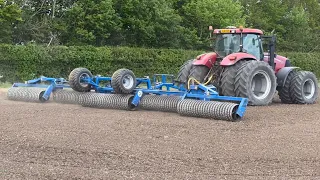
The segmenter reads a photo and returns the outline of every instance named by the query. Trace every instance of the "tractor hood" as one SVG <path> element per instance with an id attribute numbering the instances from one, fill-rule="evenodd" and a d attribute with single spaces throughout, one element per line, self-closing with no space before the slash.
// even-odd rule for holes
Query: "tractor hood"
<path id="1" fill-rule="evenodd" d="M 220 64 L 222 66 L 229 66 L 234 64 L 240 60 L 245 59 L 251 59 L 256 60 L 256 57 L 250 54 L 242 52 L 237 52 L 239 53 L 234 53 L 227 56 L 223 58 L 223 59 Z"/>

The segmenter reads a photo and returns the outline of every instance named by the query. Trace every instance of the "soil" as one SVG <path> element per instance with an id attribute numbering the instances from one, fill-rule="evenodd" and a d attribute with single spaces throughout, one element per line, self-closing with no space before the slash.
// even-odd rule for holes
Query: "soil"
<path id="1" fill-rule="evenodd" d="M 239 122 L 231 122 L 179 116 L 178 114 L 152 111 L 128 111 L 86 108 L 77 105 L 57 104 L 50 102 L 44 104 L 21 102 L 6 101 L 5 92 L 1 89 L 0 100 L 0 179 L 148 179 L 294 179 L 320 179 L 320 173 L 320 104 L 308 105 L 291 105 L 281 104 L 278 98 L 274 98 L 273 105 L 261 107 L 249 107 L 243 120 Z"/>

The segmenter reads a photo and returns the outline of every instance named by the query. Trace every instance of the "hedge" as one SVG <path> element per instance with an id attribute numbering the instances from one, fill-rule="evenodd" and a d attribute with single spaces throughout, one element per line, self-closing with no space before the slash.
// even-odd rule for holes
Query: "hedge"
<path id="1" fill-rule="evenodd" d="M 50 47 L 36 46 L 32 45 L 28 46 L 0 45 L 0 69 L 1 81 L 15 82 L 19 81 L 23 81 L 38 77 L 42 75 L 50 77 L 62 77 L 67 78 L 69 73 L 76 67 L 87 67 L 94 75 L 98 74 L 106 76 L 111 76 L 114 71 L 120 68 L 130 68 L 138 77 L 149 76 L 158 73 L 176 74 L 181 66 L 186 60 L 191 59 L 205 51 L 196 51 L 173 49 L 148 49 L 140 48 L 118 47 L 103 47 L 81 46 L 72 47 L 58 46 Z M 293 65 L 299 66 L 306 70 L 314 71 L 320 78 L 320 61 L 318 61 L 320 53 L 306 54 L 308 53 L 295 53 L 289 52 L 287 53 L 278 53 L 289 57 L 292 61 Z"/>

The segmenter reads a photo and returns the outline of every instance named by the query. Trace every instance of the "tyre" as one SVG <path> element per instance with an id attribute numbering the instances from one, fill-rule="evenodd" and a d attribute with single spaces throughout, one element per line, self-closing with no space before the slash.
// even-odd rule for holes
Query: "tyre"
<path id="1" fill-rule="evenodd" d="M 235 83 L 235 91 L 237 97 L 243 97 L 248 98 L 248 105 L 255 106 L 260 106 L 267 105 L 272 102 L 272 100 L 276 91 L 276 77 L 274 72 L 270 66 L 266 62 L 262 61 L 250 61 L 241 68 L 236 74 Z"/>
<path id="2" fill-rule="evenodd" d="M 240 67 L 244 65 L 250 61 L 240 61 L 235 64 L 234 65 L 223 68 L 223 71 L 221 75 L 220 83 L 219 88 L 220 86 L 220 94 L 224 96 L 236 96 L 235 89 L 235 78 L 238 71 Z"/>
<path id="3" fill-rule="evenodd" d="M 204 80 L 205 82 L 205 77 L 206 77 L 210 69 L 207 66 L 203 65 L 194 65 L 190 71 L 190 73 L 188 79 L 189 80 L 191 78 L 195 79 L 200 83 L 205 83 Z"/>
<path id="4" fill-rule="evenodd" d="M 132 92 L 136 87 L 136 78 L 134 74 L 131 70 L 125 69 L 119 69 L 113 73 L 111 80 L 111 85 L 115 93 L 120 94 L 128 94 Z"/>
<path id="5" fill-rule="evenodd" d="M 68 78 L 69 80 L 69 84 L 71 88 L 75 91 L 80 92 L 89 92 L 91 89 L 91 85 L 87 83 L 82 82 L 82 79 L 87 78 L 91 78 L 93 77 L 91 72 L 88 69 L 84 68 L 76 68 L 70 73 Z"/>
<path id="6" fill-rule="evenodd" d="M 312 72 L 306 71 L 299 71 L 296 76 L 292 79 L 292 81 L 290 85 L 290 95 L 292 98 L 292 102 L 296 104 L 314 104 L 318 97 L 318 82 L 316 77 Z"/>
<path id="7" fill-rule="evenodd" d="M 290 72 L 287 77 L 284 85 L 278 92 L 279 97 L 282 103 L 288 104 L 292 104 L 293 103 L 292 100 L 290 93 L 290 86 L 293 78 L 298 74 L 297 71 L 294 70 Z"/>
<path id="8" fill-rule="evenodd" d="M 192 59 L 187 61 L 180 67 L 180 68 L 178 73 L 176 81 L 178 84 L 178 86 L 183 85 L 186 89 L 186 86 L 190 72 L 191 68 L 192 70 L 194 59 Z"/>

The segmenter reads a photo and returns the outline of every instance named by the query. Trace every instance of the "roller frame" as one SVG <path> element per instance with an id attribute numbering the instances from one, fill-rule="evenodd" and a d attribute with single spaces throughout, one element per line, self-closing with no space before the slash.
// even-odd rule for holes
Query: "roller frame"
<path id="1" fill-rule="evenodd" d="M 170 92 L 160 90 L 138 89 L 136 90 L 135 95 L 132 102 L 133 105 L 138 106 L 141 98 L 142 98 L 144 94 L 148 94 L 171 95 L 180 96 L 181 100 L 186 99 L 197 99 L 207 101 L 217 100 L 220 101 L 226 101 L 239 102 L 239 106 L 237 110 L 236 114 L 242 118 L 243 117 L 245 113 L 247 108 L 248 100 L 247 98 L 238 97 L 226 96 L 219 96 L 218 92 L 216 91 L 216 87 L 211 85 L 212 86 L 205 86 L 201 84 L 199 85 L 192 85 L 190 86 L 190 90 L 186 91 L 168 91 Z"/>
<path id="2" fill-rule="evenodd" d="M 153 87 L 149 77 L 141 78 L 136 78 L 137 82 L 137 83 L 136 87 L 143 83 L 146 83 L 147 87 L 142 90 L 150 90 L 150 93 L 161 95 L 162 94 L 171 94 L 170 89 L 174 89 L 182 91 L 183 91 L 187 90 L 182 86 L 181 87 L 175 86 L 173 82 L 167 82 L 167 76 L 174 78 L 174 76 L 170 74 L 155 74 L 153 78 L 154 85 Z M 100 82 L 107 81 L 111 81 L 112 79 L 113 78 L 109 77 L 96 76 L 92 78 L 83 78 L 82 81 L 83 83 L 87 83 L 91 85 L 93 90 L 94 90 L 99 93 L 112 93 L 114 92 L 112 87 L 110 86 L 102 87 L 100 86 Z M 157 82 L 157 77 L 158 77 L 161 76 L 161 82 Z M 167 91 L 158 91 L 163 89 L 163 87 L 166 87 Z M 134 91 L 139 90 L 143 88 L 136 88 Z"/>
<path id="3" fill-rule="evenodd" d="M 215 86 L 206 86 L 202 84 L 196 85 L 190 85 L 189 91 L 182 86 L 179 87 L 173 84 L 175 82 L 167 82 L 168 77 L 171 77 L 173 81 L 174 76 L 170 74 L 155 74 L 153 78 L 154 85 L 153 86 L 149 77 L 140 78 L 136 78 L 137 86 L 132 93 L 134 97 L 132 101 L 132 104 L 137 107 L 143 95 L 152 94 L 161 95 L 165 95 L 180 96 L 181 100 L 186 99 L 197 99 L 206 101 L 210 101 L 214 100 L 219 101 L 225 101 L 238 102 L 239 106 L 236 114 L 242 118 L 244 116 L 247 106 L 248 102 L 247 98 L 227 96 L 220 96 Z M 51 78 L 42 76 L 42 77 L 35 79 L 27 81 L 24 83 L 14 83 L 12 87 L 30 87 L 47 88 L 43 96 L 45 100 L 49 99 L 51 93 L 57 89 L 71 88 L 63 83 L 68 83 L 65 79 L 61 78 Z M 110 77 L 95 76 L 92 78 L 83 78 L 81 82 L 90 84 L 93 90 L 98 93 L 114 93 L 113 89 L 111 85 L 103 87 L 99 84 L 104 81 L 110 81 L 113 79 Z M 138 86 L 143 83 L 146 83 L 147 88 L 138 88 Z M 50 85 L 36 84 L 42 82 L 50 82 Z M 161 81 L 159 82 L 156 77 L 161 77 Z M 162 90 L 164 86 L 167 90 Z M 172 88 L 176 91 L 171 91 Z"/>
<path id="4" fill-rule="evenodd" d="M 216 87 L 211 85 L 207 86 L 201 84 L 197 85 L 190 85 L 190 89 L 186 90 L 183 86 L 179 87 L 172 82 L 167 82 L 168 76 L 173 80 L 174 76 L 170 74 L 155 74 L 153 78 L 154 85 L 153 87 L 149 77 L 141 78 L 136 78 L 138 87 L 142 83 L 146 83 L 148 88 L 136 88 L 133 93 L 135 94 L 134 98 L 132 102 L 133 105 L 138 106 L 141 99 L 143 95 L 147 94 L 166 95 L 170 95 L 181 96 L 181 100 L 188 98 L 194 99 L 198 99 L 206 101 L 216 100 L 221 101 L 230 101 L 239 103 L 238 109 L 236 113 L 241 117 L 243 117 L 245 113 L 247 106 L 248 102 L 247 98 L 227 96 L 219 96 Z M 113 93 L 113 89 L 111 86 L 107 87 L 103 87 L 99 86 L 101 81 L 111 81 L 111 77 L 106 77 L 96 76 L 92 79 L 83 79 L 83 81 L 91 85 L 96 92 L 103 93 Z M 157 77 L 161 77 L 161 82 L 157 82 Z M 177 91 L 170 91 L 170 89 L 174 89 Z M 166 91 L 163 90 L 163 87 L 166 87 Z"/>
<path id="5" fill-rule="evenodd" d="M 58 89 L 70 88 L 70 86 L 68 85 L 63 84 L 68 82 L 63 78 L 53 78 L 42 76 L 39 78 L 38 78 L 26 81 L 25 83 L 15 83 L 11 86 L 14 87 L 27 87 L 42 88 L 46 88 L 46 90 L 42 97 L 44 101 L 50 100 L 49 99 L 49 98 L 52 92 Z M 37 84 L 40 83 L 44 83 L 42 82 L 47 82 L 51 84 L 47 85 L 43 84 Z"/>

